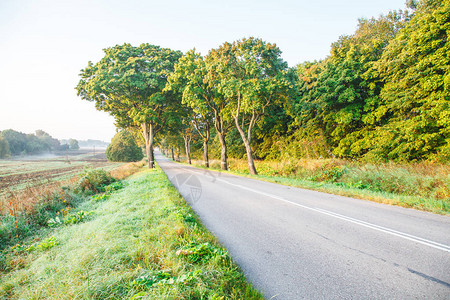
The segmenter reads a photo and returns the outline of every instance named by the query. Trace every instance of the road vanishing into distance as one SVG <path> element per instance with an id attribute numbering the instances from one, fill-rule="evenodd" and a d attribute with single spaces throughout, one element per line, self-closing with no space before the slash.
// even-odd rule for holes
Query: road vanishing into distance
<path id="1" fill-rule="evenodd" d="M 202 220 L 203 224 L 218 238 L 257 289 L 263 292 L 267 299 L 450 299 L 450 217 L 398 207 L 286 186 L 228 174 L 195 168 L 175 163 L 167 159 L 157 152 L 156 161 Z"/>

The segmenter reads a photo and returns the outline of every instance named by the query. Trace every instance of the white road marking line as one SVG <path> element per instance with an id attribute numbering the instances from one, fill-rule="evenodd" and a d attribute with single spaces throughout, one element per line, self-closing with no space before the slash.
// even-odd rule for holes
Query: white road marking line
<path id="1" fill-rule="evenodd" d="M 330 216 L 365 227 L 399 237 L 443 251 L 450 252 L 450 246 L 405 233 L 392 229 L 381 226 L 374 224 L 350 217 L 332 212 L 324 209 L 311 207 L 287 200 L 282 197 L 268 193 L 260 191 L 244 186 L 237 184 L 232 183 L 220 178 L 215 178 L 216 180 L 224 183 L 230 185 L 246 190 L 262 195 L 293 205 L 306 209 L 321 213 Z M 202 175 L 206 176 L 205 174 L 192 169 L 184 168 L 192 172 Z"/>

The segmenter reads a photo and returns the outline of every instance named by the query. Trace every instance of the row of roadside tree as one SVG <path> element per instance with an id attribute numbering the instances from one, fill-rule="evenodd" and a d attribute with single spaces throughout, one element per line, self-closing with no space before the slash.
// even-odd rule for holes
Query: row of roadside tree
<path id="1" fill-rule="evenodd" d="M 410 1 L 406 10 L 393 12 L 375 19 L 360 19 L 355 34 L 340 37 L 331 47 L 331 54 L 324 60 L 304 63 L 290 68 L 281 57 L 281 50 L 274 44 L 252 37 L 221 45 L 203 56 L 194 49 L 185 53 L 144 43 L 138 47 L 126 44 L 104 49 L 105 55 L 98 63 L 90 63 L 80 73 L 81 80 L 76 88 L 82 99 L 95 102 L 97 109 L 106 111 L 115 117 L 117 127 L 139 132 L 145 145 L 150 167 L 154 164 L 153 146 L 157 143 L 164 148 L 178 146 L 183 141 L 189 160 L 192 140 L 200 141 L 203 148 L 205 165 L 208 166 L 208 145 L 216 143 L 220 145 L 221 168 L 226 169 L 230 146 L 237 156 L 246 155 L 250 172 L 255 174 L 254 157 L 275 159 L 309 157 L 337 157 L 357 159 L 409 161 L 426 159 L 448 161 L 450 154 L 450 45 L 448 38 L 450 27 L 450 1 Z"/>

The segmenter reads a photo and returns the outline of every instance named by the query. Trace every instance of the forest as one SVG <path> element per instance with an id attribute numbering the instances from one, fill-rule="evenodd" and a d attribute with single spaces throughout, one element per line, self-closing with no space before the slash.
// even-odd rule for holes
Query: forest
<path id="1" fill-rule="evenodd" d="M 33 155 L 47 153 L 60 150 L 75 150 L 79 149 L 78 141 L 74 139 L 65 140 L 60 142 L 59 140 L 54 138 L 49 134 L 42 130 L 36 130 L 34 134 L 27 134 L 10 129 L 0 131 L 0 159 L 15 156 Z"/>
<path id="2" fill-rule="evenodd" d="M 77 92 L 82 99 L 94 102 L 97 109 L 108 112 L 115 118 L 116 126 L 134 132 L 146 150 L 150 168 L 154 165 L 153 148 L 157 145 L 165 151 L 183 149 L 189 162 L 192 155 L 200 155 L 208 168 L 210 157 L 220 157 L 222 169 L 227 169 L 227 158 L 247 158 L 250 173 L 257 174 L 254 160 L 279 160 L 309 158 L 338 158 L 380 162 L 392 161 L 397 162 L 428 161 L 446 163 L 450 160 L 450 43 L 448 39 L 450 28 L 450 1 L 409 1 L 405 10 L 392 11 L 377 18 L 360 19 L 354 34 L 342 36 L 332 44 L 329 56 L 319 61 L 307 62 L 291 67 L 281 58 L 282 51 L 275 44 L 253 37 L 224 43 L 203 56 L 194 49 L 185 53 L 149 44 L 143 44 L 137 47 L 125 44 L 104 49 L 105 56 L 96 63 L 89 62 L 87 67 L 81 71 Z"/>

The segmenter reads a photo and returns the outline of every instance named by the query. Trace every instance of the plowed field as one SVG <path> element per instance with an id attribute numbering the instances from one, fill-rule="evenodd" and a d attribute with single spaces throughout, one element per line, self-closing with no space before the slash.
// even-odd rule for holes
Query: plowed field
<path id="1" fill-rule="evenodd" d="M 4 194 L 9 191 L 16 191 L 28 187 L 45 184 L 56 181 L 68 179 L 82 172 L 84 168 L 101 168 L 106 170 L 110 170 L 121 165 L 121 163 L 111 163 L 107 161 L 104 153 L 97 153 L 95 154 L 84 151 L 78 151 L 69 155 L 59 156 L 53 156 L 46 158 L 33 157 L 21 158 L 17 158 L 6 160 L 0 160 L 0 195 Z"/>

